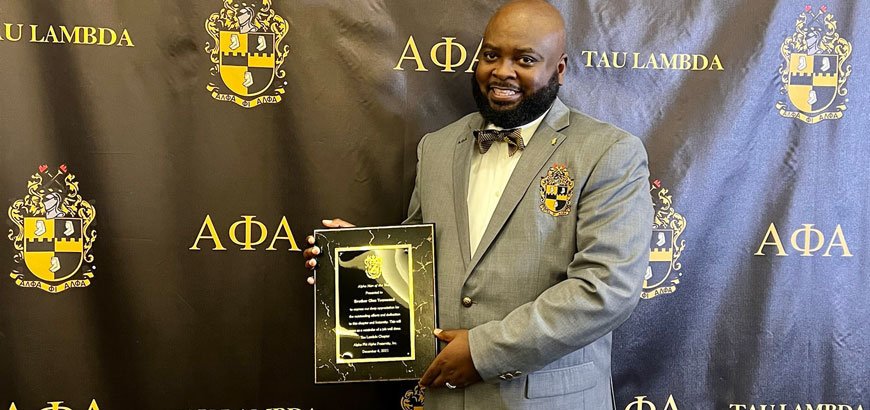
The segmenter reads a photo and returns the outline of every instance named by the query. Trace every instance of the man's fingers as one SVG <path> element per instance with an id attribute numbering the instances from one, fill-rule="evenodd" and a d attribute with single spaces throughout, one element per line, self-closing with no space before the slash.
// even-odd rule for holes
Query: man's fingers
<path id="1" fill-rule="evenodd" d="M 337 219 L 326 219 L 322 220 L 322 224 L 326 227 L 333 228 L 339 228 L 354 227 L 355 225 L 341 219 L 335 218 Z"/>
<path id="2" fill-rule="evenodd" d="M 334 220 L 332 221 L 336 223 L 338 227 L 344 228 L 351 227 L 355 227 L 355 225 L 349 222 L 345 221 L 341 219 L 332 219 Z"/>
<path id="3" fill-rule="evenodd" d="M 320 252 L 320 248 L 316 246 L 311 246 L 313 247 L 307 248 L 303 251 L 303 258 L 307 260 L 311 259 L 319 255 L 321 251 Z"/>
<path id="4" fill-rule="evenodd" d="M 307 235 L 305 240 L 309 246 L 303 252 L 303 257 L 305 260 L 305 267 L 309 270 L 314 271 L 317 265 L 316 257 L 321 254 L 321 250 L 318 246 L 314 246 L 316 242 L 314 235 Z M 353 227 L 354 225 L 341 219 L 325 219 L 321 222 L 325 227 L 334 228 Z M 316 282 L 313 276 L 309 276 L 306 280 L 308 284 L 312 285 Z"/>
<path id="5" fill-rule="evenodd" d="M 441 372 L 437 378 L 432 382 L 431 386 L 434 387 L 444 387 L 445 383 L 449 381 L 446 376 L 447 376 L 446 372 Z"/>
<path id="6" fill-rule="evenodd" d="M 305 260 L 305 267 L 310 270 L 314 270 L 316 266 L 316 258 L 320 253 L 320 248 L 316 246 L 313 246 L 315 242 L 315 239 L 313 235 L 309 235 L 306 237 L 306 241 L 310 246 L 303 250 L 303 257 Z M 307 283 L 314 285 L 314 280 L 313 276 L 307 278 Z"/>
<path id="7" fill-rule="evenodd" d="M 421 378 L 419 384 L 426 387 L 429 387 L 436 376 L 437 376 L 438 370 L 434 368 L 434 362 L 427 370 Z"/>
<path id="8" fill-rule="evenodd" d="M 454 339 L 456 331 L 452 330 L 449 330 L 435 329 L 434 333 L 437 338 L 441 340 L 449 343 L 450 342 Z"/>
<path id="9" fill-rule="evenodd" d="M 434 380 L 439 374 L 441 370 L 437 364 L 437 360 L 430 364 L 430 365 L 424 374 L 421 378 L 419 384 L 425 387 L 429 387 Z"/>

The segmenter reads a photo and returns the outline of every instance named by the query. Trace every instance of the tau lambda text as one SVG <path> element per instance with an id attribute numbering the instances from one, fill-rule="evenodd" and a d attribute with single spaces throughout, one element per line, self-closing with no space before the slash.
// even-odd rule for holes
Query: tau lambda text
<path id="1" fill-rule="evenodd" d="M 119 46 L 131 47 L 135 46 L 127 29 L 123 28 L 116 29 L 104 27 L 84 26 L 76 26 L 70 27 L 63 25 L 53 25 L 41 26 L 37 24 L 11 23 L 4 23 L 0 33 L 0 41 L 19 42 L 23 40 L 29 43 L 43 43 L 84 45 Z"/>

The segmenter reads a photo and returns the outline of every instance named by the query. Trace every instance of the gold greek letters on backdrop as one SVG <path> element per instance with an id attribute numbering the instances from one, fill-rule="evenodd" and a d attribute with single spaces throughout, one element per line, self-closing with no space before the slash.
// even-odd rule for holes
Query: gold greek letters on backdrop
<path id="1" fill-rule="evenodd" d="M 46 402 L 49 406 L 40 410 L 74 410 L 66 406 L 62 406 L 63 401 Z M 87 409 L 88 410 L 100 410 L 98 405 L 95 399 L 92 399 L 92 401 Z M 14 402 L 11 402 L 9 410 L 18 410 Z"/>
<path id="2" fill-rule="evenodd" d="M 430 56 L 433 63 L 438 66 L 443 68 L 442 72 L 454 72 L 453 67 L 462 65 L 465 62 L 467 55 L 465 48 L 459 43 L 454 44 L 455 37 L 443 37 L 444 42 L 438 43 L 430 49 Z M 460 53 L 459 61 L 455 62 L 455 65 L 452 57 L 452 50 L 454 45 L 456 45 Z M 438 51 L 442 46 L 445 50 L 445 58 L 443 63 L 439 62 L 437 57 Z"/>
<path id="3" fill-rule="evenodd" d="M 262 222 L 254 220 L 257 216 L 249 215 L 241 215 L 241 219 L 231 224 L 228 230 L 228 235 L 231 241 L 240 247 L 241 251 L 252 251 L 257 250 L 256 246 L 263 244 L 268 236 L 268 229 Z M 202 250 L 199 246 L 200 240 L 211 240 L 214 245 L 212 251 L 227 251 L 222 243 L 210 215 L 206 215 L 194 242 L 188 250 L 197 251 Z M 276 229 L 269 245 L 265 250 L 270 251 L 279 250 L 275 247 L 277 240 L 286 240 L 288 244 L 288 251 L 301 251 L 296 242 L 285 215 L 281 220 Z M 238 234 L 241 227 L 242 235 Z"/>
<path id="4" fill-rule="evenodd" d="M 61 406 L 59 405 L 63 403 L 63 401 L 58 401 L 54 402 L 47 402 L 50 406 L 51 407 L 46 407 L 41 410 L 73 410 L 70 408 L 65 406 Z"/>
<path id="5" fill-rule="evenodd" d="M 795 230 L 787 238 L 792 249 L 798 252 L 798 256 L 812 256 L 816 253 L 824 248 L 824 252 L 821 256 L 827 257 L 834 256 L 831 254 L 832 248 L 836 247 L 840 248 L 840 257 L 849 257 L 853 256 L 849 248 L 841 226 L 837 224 L 828 241 L 826 247 L 825 236 L 821 230 L 814 228 L 815 224 L 801 224 L 802 227 Z M 769 246 L 774 246 L 776 250 L 775 256 L 789 256 L 784 247 L 783 242 L 778 232 L 774 223 L 771 223 L 754 256 L 765 256 L 765 248 Z"/>
<path id="6" fill-rule="evenodd" d="M 635 398 L 636 400 L 630 403 L 626 406 L 625 410 L 656 410 L 655 404 L 651 401 L 646 399 L 647 396 L 636 396 Z M 663 410 L 678 410 L 677 406 L 674 400 L 673 395 L 669 395 L 668 399 L 665 404 Z"/>
<path id="7" fill-rule="evenodd" d="M 394 70 L 404 70 L 401 66 L 405 59 L 410 59 L 415 61 L 417 65 L 416 71 L 428 71 L 423 64 L 421 59 L 413 36 L 410 36 L 408 41 L 402 54 L 397 64 L 394 68 Z M 407 55 L 409 48 L 413 55 L 408 57 Z"/>
<path id="8" fill-rule="evenodd" d="M 461 43 L 454 41 L 457 37 L 442 37 L 442 42 L 437 43 L 430 48 L 429 59 L 432 64 L 441 68 L 440 72 L 455 72 L 454 68 L 461 67 L 467 59 L 468 55 L 467 49 Z M 401 71 L 404 70 L 403 63 L 407 60 L 415 61 L 416 67 L 413 71 L 429 71 L 425 66 L 417 45 L 413 36 L 409 36 L 401 56 L 393 69 Z M 465 73 L 469 73 L 473 72 L 474 63 L 478 61 L 478 55 L 483 42 L 481 38 L 476 50 L 472 55 L 472 59 L 468 63 Z M 443 53 L 443 59 L 438 57 Z"/>
<path id="9" fill-rule="evenodd" d="M 265 241 L 266 237 L 266 228 L 264 224 L 258 221 L 253 221 L 254 216 L 242 215 L 243 220 L 240 220 L 232 224 L 229 229 L 229 235 L 231 239 L 235 244 L 245 246 L 240 250 L 247 251 L 255 250 L 252 245 L 258 245 Z M 244 223 L 245 225 L 245 241 L 239 241 L 236 236 L 237 227 Z M 252 223 L 259 227 L 260 237 L 256 242 L 251 242 L 252 228 L 251 230 Z"/>

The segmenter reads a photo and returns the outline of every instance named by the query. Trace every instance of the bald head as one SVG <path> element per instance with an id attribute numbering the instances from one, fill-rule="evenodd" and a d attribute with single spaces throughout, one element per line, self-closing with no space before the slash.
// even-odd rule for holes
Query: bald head
<path id="1" fill-rule="evenodd" d="M 565 24 L 560 12 L 555 7 L 543 0 L 514 0 L 502 6 L 491 18 L 484 34 L 484 39 L 491 35 L 499 34 L 506 32 L 518 37 L 535 37 L 553 42 L 554 51 L 560 55 L 565 53 Z"/>

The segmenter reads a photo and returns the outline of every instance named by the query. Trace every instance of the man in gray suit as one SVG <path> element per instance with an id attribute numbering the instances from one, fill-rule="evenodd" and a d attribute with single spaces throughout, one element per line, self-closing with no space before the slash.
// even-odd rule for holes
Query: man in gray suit
<path id="1" fill-rule="evenodd" d="M 444 328 L 435 335 L 446 344 L 419 382 L 426 387 L 425 409 L 611 409 L 611 331 L 626 319 L 637 304 L 647 263 L 653 210 L 649 193 L 646 151 L 640 141 L 624 131 L 566 107 L 557 97 L 567 62 L 564 21 L 556 9 L 540 0 L 519 0 L 501 7 L 487 25 L 472 88 L 479 110 L 423 138 L 419 144 L 416 182 L 406 223 L 435 222 L 437 235 L 439 325 Z M 313 246 L 305 250 L 306 266 L 313 269 L 319 249 Z M 342 220 L 323 221 L 326 226 L 349 226 Z"/>

